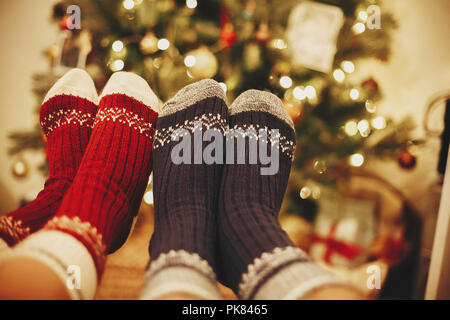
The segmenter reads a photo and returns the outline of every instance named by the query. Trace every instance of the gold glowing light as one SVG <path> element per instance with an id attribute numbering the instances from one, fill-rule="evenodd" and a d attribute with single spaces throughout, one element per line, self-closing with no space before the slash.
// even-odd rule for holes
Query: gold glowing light
<path id="1" fill-rule="evenodd" d="M 115 52 L 120 52 L 124 47 L 124 45 L 122 41 L 118 40 L 117 40 L 113 42 L 112 46 L 112 50 Z"/>
<path id="2" fill-rule="evenodd" d="M 293 92 L 293 96 L 298 100 L 304 100 L 306 98 L 306 94 L 303 88 L 302 88 L 298 86 L 294 88 Z"/>
<path id="3" fill-rule="evenodd" d="M 343 82 L 345 79 L 345 73 L 340 69 L 336 69 L 335 71 L 334 69 L 333 75 L 334 79 L 338 82 Z"/>
<path id="4" fill-rule="evenodd" d="M 309 85 L 305 88 L 305 92 L 306 96 L 308 99 L 312 99 L 316 98 L 316 91 L 314 87 L 310 85 Z"/>
<path id="5" fill-rule="evenodd" d="M 351 165 L 355 167 L 360 167 L 364 163 L 364 159 L 363 155 L 359 153 L 354 153 L 356 154 L 351 155 L 349 159 L 350 166 Z"/>
<path id="6" fill-rule="evenodd" d="M 353 63 L 350 61 L 343 61 L 341 65 L 345 72 L 349 73 L 350 74 L 354 72 L 355 71 L 355 67 Z"/>
<path id="7" fill-rule="evenodd" d="M 193 67 L 196 63 L 196 57 L 192 55 L 187 55 L 184 60 L 184 64 L 188 67 Z"/>
<path id="8" fill-rule="evenodd" d="M 167 50 L 169 48 L 170 44 L 169 40 L 168 40 L 164 38 L 163 38 L 159 40 L 157 44 L 158 49 L 163 50 Z"/>
<path id="9" fill-rule="evenodd" d="M 280 83 L 281 87 L 282 87 L 286 89 L 287 89 L 291 87 L 293 83 L 292 79 L 288 76 L 282 76 L 280 79 Z"/>
<path id="10" fill-rule="evenodd" d="M 351 99 L 353 100 L 357 100 L 359 98 L 359 94 L 360 95 L 358 90 L 357 89 L 353 89 L 349 92 L 351 93 L 349 94 Z"/>
<path id="11" fill-rule="evenodd" d="M 130 10 L 134 8 L 135 4 L 133 0 L 124 0 L 123 3 L 123 7 L 128 10 Z"/>
<path id="12" fill-rule="evenodd" d="M 186 6 L 191 9 L 192 9 L 196 8 L 198 4 L 197 1 L 198 0 L 187 0 L 186 2 Z"/>
<path id="13" fill-rule="evenodd" d="M 360 34 L 364 32 L 365 31 L 365 27 L 364 23 L 360 22 L 356 23 L 352 28 L 353 32 L 356 34 Z"/>
<path id="14" fill-rule="evenodd" d="M 224 82 L 220 82 L 219 84 L 222 88 L 225 93 L 227 92 L 227 87 L 225 83 Z"/>
<path id="15" fill-rule="evenodd" d="M 154 203 L 154 199 L 153 192 L 151 191 L 147 191 L 144 195 L 143 199 L 146 204 L 151 205 Z"/>
<path id="16" fill-rule="evenodd" d="M 352 136 L 356 135 L 358 132 L 358 126 L 356 122 L 352 120 L 349 120 L 345 125 L 344 129 L 347 135 Z"/>
<path id="17" fill-rule="evenodd" d="M 381 116 L 378 116 L 373 119 L 372 119 L 371 123 L 374 128 L 380 130 L 386 128 L 386 122 L 385 118 Z"/>
<path id="18" fill-rule="evenodd" d="M 122 70 L 124 67 L 124 61 L 120 59 L 118 59 L 114 61 L 113 62 L 111 66 L 111 70 L 115 72 L 118 71 Z"/>

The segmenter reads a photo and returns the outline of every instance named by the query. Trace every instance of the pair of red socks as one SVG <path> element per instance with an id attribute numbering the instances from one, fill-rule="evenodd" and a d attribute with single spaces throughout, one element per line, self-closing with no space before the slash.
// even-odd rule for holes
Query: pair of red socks
<path id="1" fill-rule="evenodd" d="M 35 200 L 24 207 L 0 217 L 0 241 L 5 246 L 14 246 L 10 254 L 34 257 L 51 268 L 66 281 L 68 269 L 75 264 L 83 273 L 81 289 L 69 292 L 73 298 L 93 298 L 97 281 L 103 270 L 106 254 L 119 248 L 126 240 L 147 184 L 151 169 L 151 150 L 159 101 L 144 79 L 132 73 L 120 72 L 113 74 L 99 98 L 93 82 L 85 70 L 73 69 L 60 79 L 48 93 L 40 109 L 40 122 L 47 139 L 47 151 L 49 167 L 49 176 L 44 187 Z"/>

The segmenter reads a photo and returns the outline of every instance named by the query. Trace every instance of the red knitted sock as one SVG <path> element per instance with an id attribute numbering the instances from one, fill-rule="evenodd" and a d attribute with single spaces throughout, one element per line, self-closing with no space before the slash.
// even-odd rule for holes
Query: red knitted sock
<path id="1" fill-rule="evenodd" d="M 64 198 L 56 216 L 47 223 L 43 232 L 50 230 L 58 230 L 70 234 L 85 246 L 93 258 L 98 276 L 102 274 L 106 253 L 115 251 L 124 243 L 129 233 L 133 219 L 137 213 L 151 170 L 151 154 L 154 126 L 157 116 L 158 100 L 144 79 L 132 73 L 118 72 L 111 77 L 102 94 L 90 141 L 75 179 Z"/>
<path id="2" fill-rule="evenodd" d="M 5 241 L 10 247 L 30 234 L 41 228 L 56 212 L 64 195 L 72 182 L 82 158 L 85 149 L 88 143 L 97 108 L 98 96 L 93 81 L 86 72 L 80 69 L 73 69 L 64 75 L 49 91 L 40 109 L 40 120 L 43 131 L 47 138 L 47 153 L 49 168 L 49 175 L 44 188 L 38 195 L 36 199 L 24 207 L 0 217 L 0 241 Z"/>

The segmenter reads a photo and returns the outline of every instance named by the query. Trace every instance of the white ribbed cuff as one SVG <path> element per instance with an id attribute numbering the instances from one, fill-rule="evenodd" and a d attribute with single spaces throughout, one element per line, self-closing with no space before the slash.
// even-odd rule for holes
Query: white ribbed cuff
<path id="1" fill-rule="evenodd" d="M 170 266 L 155 274 L 146 277 L 145 284 L 142 290 L 140 299 L 145 300 L 156 300 L 167 295 L 177 293 L 184 293 L 199 297 L 200 299 L 211 300 L 218 300 L 222 299 L 216 283 L 212 282 L 212 280 L 201 273 L 188 267 L 182 266 Z"/>
<path id="2" fill-rule="evenodd" d="M 348 284 L 329 272 L 310 259 L 305 252 L 297 247 L 289 246 L 284 248 L 276 248 L 271 252 L 265 252 L 260 257 L 256 258 L 252 264 L 248 266 L 247 273 L 243 274 L 241 282 L 239 285 L 239 295 L 242 299 L 263 300 L 289 300 L 302 298 L 312 291 L 322 286 L 341 284 Z"/>
<path id="3" fill-rule="evenodd" d="M 284 268 L 263 284 L 253 297 L 254 300 L 295 300 L 303 298 L 313 291 L 323 286 L 336 285 L 348 285 L 348 283 L 325 270 L 315 263 L 311 261 L 309 262 L 301 262 L 295 263 Z"/>
<path id="4" fill-rule="evenodd" d="M 95 264 L 89 252 L 83 244 L 69 234 L 63 232 L 51 230 L 51 231 L 44 230 L 36 233 L 30 236 L 16 246 L 5 255 L 1 255 L 0 261 L 6 264 L 8 259 L 19 257 L 27 257 L 32 258 L 44 264 L 52 270 L 61 280 L 66 286 L 69 296 L 73 299 L 93 299 L 97 288 L 97 276 Z"/>
<path id="5" fill-rule="evenodd" d="M 151 263 L 146 275 L 144 286 L 141 293 L 141 299 L 149 300 L 152 299 L 160 299 L 164 296 L 173 293 L 184 293 L 196 296 L 200 299 L 209 299 L 218 300 L 222 298 L 217 285 L 215 274 L 208 262 L 195 253 L 191 253 L 184 250 L 171 250 L 170 252 L 161 254 L 156 260 Z"/>

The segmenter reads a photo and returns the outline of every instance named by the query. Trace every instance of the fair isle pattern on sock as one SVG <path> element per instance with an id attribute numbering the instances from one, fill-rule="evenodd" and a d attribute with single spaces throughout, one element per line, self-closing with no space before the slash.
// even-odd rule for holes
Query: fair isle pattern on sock
<path id="1" fill-rule="evenodd" d="M 168 102 L 162 108 L 157 123 L 156 138 L 153 146 L 154 166 L 153 186 L 155 226 L 149 249 L 151 260 L 145 286 L 152 294 L 143 291 L 142 297 L 157 297 L 149 284 L 171 282 L 170 292 L 189 292 L 195 288 L 199 292 L 211 292 L 207 298 L 216 297 L 217 289 L 211 273 L 204 270 L 214 268 L 216 229 L 215 213 L 217 201 L 217 195 L 221 174 L 222 164 L 206 164 L 203 160 L 198 164 L 172 163 L 171 154 L 173 148 L 178 142 L 172 140 L 172 134 L 177 134 L 176 129 L 185 129 L 183 134 L 195 135 L 209 129 L 218 132 L 223 136 L 226 131 L 228 109 L 224 92 L 217 82 L 207 79 L 187 86 L 181 90 Z M 174 276 L 181 279 L 177 283 L 169 279 Z M 202 150 L 209 143 L 202 141 Z M 189 279 L 188 274 L 192 275 L 196 280 Z M 191 263 L 198 260 L 200 263 Z M 193 152 L 194 146 L 190 146 Z"/>
<path id="2" fill-rule="evenodd" d="M 56 212 L 61 203 L 63 197 L 74 178 L 88 143 L 97 110 L 98 97 L 93 81 L 85 71 L 78 69 L 73 69 L 56 82 L 47 95 L 40 109 L 40 121 L 42 129 L 47 139 L 47 146 L 46 151 L 49 167 L 49 176 L 45 183 L 44 189 L 39 193 L 35 200 L 16 210 L 0 217 L 0 237 L 10 246 L 14 245 L 32 233 L 40 229 Z"/>
<path id="3" fill-rule="evenodd" d="M 68 233 L 84 244 L 89 251 L 95 263 L 99 280 L 103 271 L 106 254 L 113 252 L 122 246 L 129 234 L 133 220 L 136 215 L 152 169 L 152 141 L 157 113 L 152 105 L 146 105 L 141 101 L 159 101 L 143 78 L 130 73 L 116 73 L 110 78 L 103 92 L 110 92 L 112 86 L 115 92 L 108 94 L 103 94 L 99 104 L 99 108 L 92 134 L 76 176 L 63 201 L 55 217 L 44 228 L 48 230 L 58 230 Z M 133 88 L 135 96 L 139 87 L 142 98 L 138 100 L 128 95 L 128 88 Z"/>
<path id="4" fill-rule="evenodd" d="M 274 175 L 261 175 L 260 168 L 263 167 L 259 158 L 257 164 L 249 164 L 248 158 L 246 164 L 226 164 L 223 169 L 218 210 L 218 277 L 220 281 L 231 288 L 243 299 L 284 299 L 297 289 L 299 296 L 312 289 L 319 284 L 318 280 L 298 291 L 298 286 L 304 286 L 306 280 L 320 277 L 329 280 L 333 277 L 313 263 L 304 252 L 294 246 L 278 222 L 278 214 L 288 181 L 296 139 L 293 125 L 280 99 L 270 93 L 254 90 L 249 90 L 240 95 L 230 107 L 229 128 L 264 128 L 278 130 L 277 138 L 264 140 L 266 148 L 279 147 L 279 169 Z M 246 139 L 246 151 L 249 149 L 249 139 Z M 295 266 L 295 270 L 291 270 L 290 266 Z M 249 158 L 249 150 L 245 156 Z"/>

